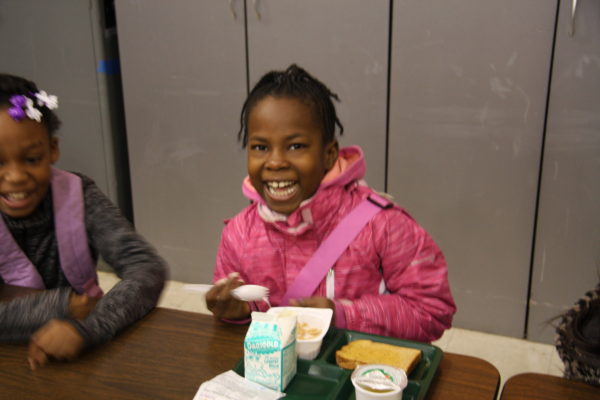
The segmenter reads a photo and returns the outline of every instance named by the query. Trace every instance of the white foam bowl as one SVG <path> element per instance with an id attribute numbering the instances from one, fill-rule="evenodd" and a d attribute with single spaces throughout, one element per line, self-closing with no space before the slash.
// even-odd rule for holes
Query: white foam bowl
<path id="1" fill-rule="evenodd" d="M 319 352 L 325 335 L 329 329 L 331 320 L 333 314 L 333 310 L 326 308 L 292 307 L 271 307 L 268 312 L 273 313 L 278 313 L 287 310 L 293 311 L 297 316 L 297 324 L 307 323 L 310 328 L 316 328 L 321 331 L 315 336 L 309 339 L 296 339 L 296 348 L 299 359 L 310 360 L 315 359 Z"/>

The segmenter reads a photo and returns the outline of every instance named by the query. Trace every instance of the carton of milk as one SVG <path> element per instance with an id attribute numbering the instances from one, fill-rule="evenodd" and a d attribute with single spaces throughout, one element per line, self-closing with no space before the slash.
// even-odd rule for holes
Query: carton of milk
<path id="1" fill-rule="evenodd" d="M 283 391 L 288 384 L 296 374 L 297 366 L 296 339 L 296 314 L 292 312 L 275 314 L 271 314 L 259 312 L 252 312 L 252 320 L 244 341 L 244 370 L 245 378 L 249 380 L 278 391 Z"/>

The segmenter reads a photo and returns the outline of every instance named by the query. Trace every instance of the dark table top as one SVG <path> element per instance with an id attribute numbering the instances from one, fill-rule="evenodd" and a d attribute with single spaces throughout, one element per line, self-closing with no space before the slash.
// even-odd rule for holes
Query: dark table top
<path id="1" fill-rule="evenodd" d="M 0 399 L 146 399 L 192 399 L 201 383 L 221 373 L 233 368 L 243 355 L 243 340 L 248 326 L 225 324 L 206 315 L 162 308 L 157 308 L 143 319 L 123 332 L 111 342 L 82 354 L 79 359 L 69 362 L 55 362 L 35 371 L 30 370 L 27 361 L 27 344 L 0 344 Z M 497 369 L 488 362 L 474 357 L 445 353 L 426 399 L 462 400 L 475 399 L 496 399 L 500 377 Z M 0 286 L 0 300 L 8 300 L 20 291 Z"/>
<path id="2" fill-rule="evenodd" d="M 594 386 L 580 382 L 554 376 L 536 373 L 523 373 L 509 378 L 504 385 L 501 396 L 501 400 L 563 400 L 567 399 L 572 400 L 595 400 L 600 399 L 600 387 Z"/>

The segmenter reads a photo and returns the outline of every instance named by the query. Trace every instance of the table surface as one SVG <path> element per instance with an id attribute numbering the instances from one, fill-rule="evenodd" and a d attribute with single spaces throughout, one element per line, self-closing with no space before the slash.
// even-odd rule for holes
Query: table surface
<path id="1" fill-rule="evenodd" d="M 68 399 L 75 398 L 98 399 L 192 399 L 201 383 L 223 372 L 233 368 L 243 355 L 243 340 L 247 329 L 247 325 L 232 325 L 213 320 L 212 316 L 169 309 L 157 308 L 143 319 L 120 334 L 112 341 L 82 354 L 79 359 L 69 362 L 54 362 L 35 371 L 30 370 L 27 361 L 27 344 L 0 344 L 0 399 Z M 500 377 L 497 369 L 486 361 L 474 357 L 445 353 L 427 396 L 428 400 L 442 399 L 447 400 L 496 399 Z M 0 284 L 0 301 L 11 298 L 20 293 Z"/>
<path id="2" fill-rule="evenodd" d="M 562 400 L 566 399 L 573 400 L 595 400 L 600 399 L 600 387 L 593 386 L 588 384 L 559 377 L 549 375 L 534 373 L 524 373 L 512 377 L 507 380 L 502 391 L 501 400 Z"/>

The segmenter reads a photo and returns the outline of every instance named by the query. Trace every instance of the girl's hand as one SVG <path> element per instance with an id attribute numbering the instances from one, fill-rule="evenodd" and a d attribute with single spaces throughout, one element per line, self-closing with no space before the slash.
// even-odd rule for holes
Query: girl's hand
<path id="1" fill-rule="evenodd" d="M 316 296 L 312 297 L 298 299 L 289 299 L 289 306 L 302 307 L 327 308 L 333 309 L 333 313 L 331 321 L 331 325 L 334 325 L 335 321 L 335 303 L 331 300 L 325 297 Z"/>
<path id="2" fill-rule="evenodd" d="M 243 281 L 239 279 L 239 274 L 233 273 L 226 278 L 219 280 L 206 294 L 206 301 L 207 307 L 213 314 L 216 318 L 223 319 L 230 319 L 235 320 L 248 318 L 250 315 L 250 307 L 248 303 L 237 299 L 231 296 L 231 291 L 236 288 L 243 285 Z"/>
<path id="3" fill-rule="evenodd" d="M 335 305 L 333 301 L 325 297 L 315 296 L 314 297 L 310 297 L 299 299 L 290 299 L 289 304 L 291 305 L 289 306 L 302 307 L 326 308 L 330 308 L 335 311 Z"/>
<path id="4" fill-rule="evenodd" d="M 70 360 L 76 358 L 84 347 L 84 339 L 73 325 L 65 321 L 53 319 L 33 334 L 29 344 L 28 359 L 31 369 L 33 370 L 46 364 L 51 357 L 60 360 Z"/>
<path id="5" fill-rule="evenodd" d="M 84 319 L 94 308 L 99 299 L 85 295 L 86 294 L 80 295 L 74 292 L 72 292 L 69 298 L 69 310 L 71 318 L 75 319 L 80 320 Z"/>

